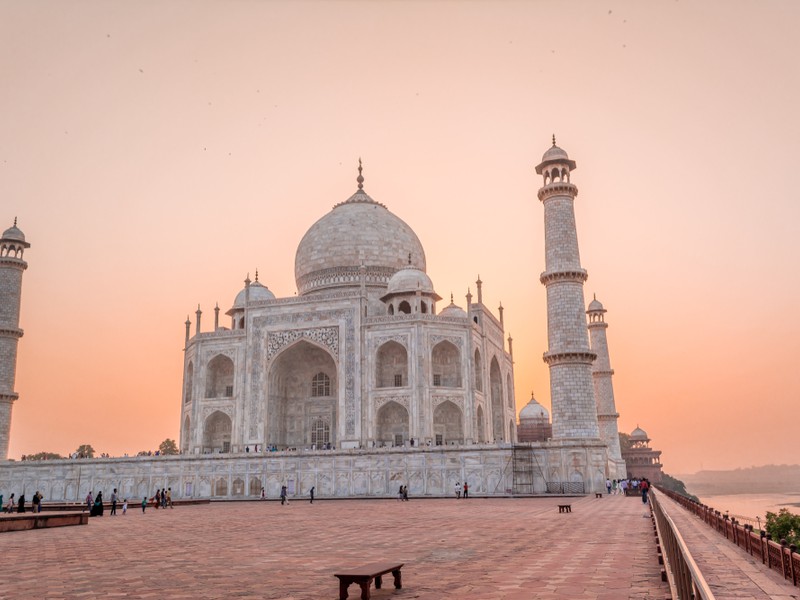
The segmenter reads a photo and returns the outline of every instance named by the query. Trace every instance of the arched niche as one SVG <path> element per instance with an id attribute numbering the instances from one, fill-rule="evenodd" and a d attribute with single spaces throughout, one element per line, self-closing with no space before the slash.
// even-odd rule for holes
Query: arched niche
<path id="1" fill-rule="evenodd" d="M 206 371 L 206 398 L 214 398 L 229 397 L 233 396 L 234 372 L 234 365 L 232 360 L 225 355 L 219 354 L 209 361 Z"/>
<path id="2" fill-rule="evenodd" d="M 443 387 L 458 388 L 462 387 L 461 374 L 461 359 L 459 349 L 452 343 L 446 340 L 443 340 L 435 345 L 432 350 L 431 357 L 431 364 L 433 379 L 432 386 L 439 387 Z"/>
<path id="3" fill-rule="evenodd" d="M 434 433 L 436 445 L 461 444 L 464 442 L 464 438 L 463 415 L 461 409 L 454 403 L 450 401 L 445 401 L 438 405 L 434 410 Z"/>
<path id="4" fill-rule="evenodd" d="M 482 359 L 481 355 L 480 350 L 476 348 L 474 355 L 474 383 L 476 391 L 483 392 L 483 386 Z"/>
<path id="5" fill-rule="evenodd" d="M 484 409 L 480 406 L 478 406 L 476 411 L 475 418 L 475 424 L 476 436 L 478 443 L 485 443 L 486 439 L 485 431 L 486 423 Z"/>
<path id="6" fill-rule="evenodd" d="M 376 416 L 376 438 L 381 444 L 400 446 L 409 439 L 409 415 L 407 409 L 395 401 L 390 401 L 383 405 L 379 410 Z"/>
<path id="7" fill-rule="evenodd" d="M 492 413 L 493 433 L 493 437 L 495 441 L 502 441 L 505 439 L 504 430 L 504 420 L 503 385 L 499 364 L 496 357 L 493 357 L 490 366 L 490 392 Z"/>
<path id="8" fill-rule="evenodd" d="M 190 416 L 187 414 L 185 417 L 181 434 L 181 451 L 184 453 L 188 453 L 190 449 L 191 431 L 191 423 Z"/>
<path id="9" fill-rule="evenodd" d="M 403 387 L 408 385 L 408 354 L 406 348 L 401 344 L 395 341 L 389 341 L 380 346 L 377 352 L 376 359 L 376 387 L 380 388 L 391 387 Z"/>
<path id="10" fill-rule="evenodd" d="M 230 450 L 232 425 L 231 418 L 221 411 L 215 411 L 208 416 L 205 421 L 203 431 L 203 448 L 205 453 L 209 453 L 229 452 Z"/>
<path id="11" fill-rule="evenodd" d="M 188 404 L 192 401 L 192 393 L 193 383 L 194 369 L 193 362 L 190 361 L 187 366 L 184 381 L 184 402 Z"/>

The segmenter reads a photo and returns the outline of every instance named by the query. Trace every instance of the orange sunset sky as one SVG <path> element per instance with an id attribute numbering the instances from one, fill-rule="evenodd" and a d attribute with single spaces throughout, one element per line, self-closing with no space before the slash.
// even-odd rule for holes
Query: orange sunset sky
<path id="1" fill-rule="evenodd" d="M 178 440 L 185 318 L 202 305 L 204 330 L 212 327 L 214 302 L 227 311 L 249 271 L 280 297 L 294 295 L 294 254 L 307 227 L 354 191 L 358 156 L 364 160 L 365 190 L 414 228 L 427 252 L 428 271 L 439 294 L 460 304 L 480 273 L 487 306 L 504 305 L 506 330 L 514 337 L 517 407 L 523 407 L 533 389 L 539 402 L 550 407 L 546 347 L 543 212 L 535 193 L 543 181 L 533 172 L 553 134 L 579 166 L 572 178 L 580 192 L 575 205 L 587 303 L 595 292 L 605 306 L 620 431 L 645 428 L 669 473 L 798 461 L 800 371 L 796 349 L 800 332 L 800 204 L 798 200 L 800 3 L 789 1 L 501 2 L 7 1 L 0 4 L 0 231 L 17 219 L 32 246 L 26 253 L 19 352 L 10 457 L 41 451 L 70 452 L 84 442 L 113 455 L 155 448 L 167 437 Z"/>

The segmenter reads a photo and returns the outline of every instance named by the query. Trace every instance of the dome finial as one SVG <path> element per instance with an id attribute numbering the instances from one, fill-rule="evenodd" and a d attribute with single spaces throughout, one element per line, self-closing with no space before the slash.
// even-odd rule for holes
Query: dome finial
<path id="1" fill-rule="evenodd" d="M 358 175 L 357 180 L 358 186 L 358 190 L 364 191 L 363 190 L 363 186 L 364 178 L 362 175 L 362 162 L 360 156 L 359 158 Z"/>
<path id="2" fill-rule="evenodd" d="M 412 255 L 409 251 L 408 256 L 408 264 L 410 267 L 412 263 L 411 259 Z"/>
<path id="3" fill-rule="evenodd" d="M 17 225 L 17 218 L 15 215 L 14 220 L 13 226 L 16 227 Z"/>
<path id="4" fill-rule="evenodd" d="M 552 136 L 552 145 L 555 146 L 556 146 L 556 138 L 554 133 Z"/>
<path id="5" fill-rule="evenodd" d="M 258 282 L 258 277 L 259 277 L 258 273 L 258 269 L 256 267 L 255 274 L 255 282 Z"/>
<path id="6" fill-rule="evenodd" d="M 451 293 L 451 304 L 455 303 L 454 302 L 454 297 L 452 291 Z"/>

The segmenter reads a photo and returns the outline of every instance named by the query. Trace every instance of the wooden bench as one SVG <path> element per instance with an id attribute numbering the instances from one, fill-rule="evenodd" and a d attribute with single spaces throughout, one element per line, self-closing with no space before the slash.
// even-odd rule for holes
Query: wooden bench
<path id="1" fill-rule="evenodd" d="M 595 497 L 596 499 L 598 498 L 602 498 L 603 494 L 601 493 L 595 493 Z"/>
<path id="2" fill-rule="evenodd" d="M 382 584 L 382 576 L 387 573 L 391 572 L 394 577 L 394 585 L 396 589 L 402 589 L 401 574 L 401 569 L 404 563 L 374 563 L 338 572 L 333 575 L 339 579 L 340 600 L 346 600 L 348 597 L 348 587 L 353 583 L 358 584 L 361 588 L 361 600 L 369 600 L 370 596 L 370 585 L 374 579 L 376 589 L 380 589 Z"/>
<path id="3" fill-rule="evenodd" d="M 562 504 L 558 505 L 559 513 L 571 513 L 571 504 L 565 504 L 561 505 Z"/>

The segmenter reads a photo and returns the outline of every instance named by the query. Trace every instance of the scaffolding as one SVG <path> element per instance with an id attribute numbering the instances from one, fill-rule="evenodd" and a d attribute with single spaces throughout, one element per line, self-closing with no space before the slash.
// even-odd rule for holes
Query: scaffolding
<path id="1" fill-rule="evenodd" d="M 534 494 L 534 479 L 537 474 L 544 480 L 544 475 L 531 445 L 523 444 L 514 444 L 512 452 L 512 473 L 513 477 L 512 492 L 515 495 L 530 495 Z"/>

